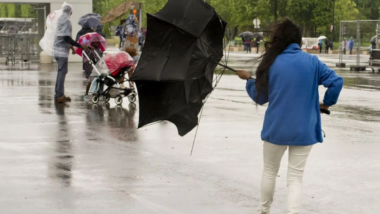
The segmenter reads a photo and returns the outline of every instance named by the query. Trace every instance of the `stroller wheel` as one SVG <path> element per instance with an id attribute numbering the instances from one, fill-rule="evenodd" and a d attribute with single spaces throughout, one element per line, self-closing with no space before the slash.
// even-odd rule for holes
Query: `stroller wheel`
<path id="1" fill-rule="evenodd" d="M 99 101 L 99 97 L 97 96 L 93 96 L 92 98 L 92 102 L 95 104 L 97 104 Z"/>
<path id="2" fill-rule="evenodd" d="M 129 102 L 134 103 L 136 100 L 136 94 L 132 93 L 132 94 L 128 96 Z"/>
<path id="3" fill-rule="evenodd" d="M 119 96 L 115 98 L 115 102 L 117 105 L 121 105 L 123 101 L 123 98 L 120 96 Z"/>

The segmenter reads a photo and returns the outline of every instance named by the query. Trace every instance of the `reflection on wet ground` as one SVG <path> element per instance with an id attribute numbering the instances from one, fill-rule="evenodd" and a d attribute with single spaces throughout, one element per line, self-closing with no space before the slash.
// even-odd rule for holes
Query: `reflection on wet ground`
<path id="1" fill-rule="evenodd" d="M 53 99 L 57 65 L 32 65 L 27 69 L 4 69 L 0 65 L 0 117 L 0 177 L 6 182 L 0 182 L 0 205 L 5 213 L 36 213 L 49 214 L 54 210 L 57 214 L 78 213 L 110 213 L 169 214 L 212 213 L 226 214 L 235 213 L 254 213 L 257 209 L 261 167 L 261 151 L 260 132 L 266 107 L 255 106 L 245 93 L 245 82 L 232 75 L 225 75 L 206 103 L 198 133 L 193 156 L 189 156 L 194 136 L 194 130 L 185 137 L 179 137 L 175 126 L 166 122 L 138 129 L 138 104 L 130 104 L 125 100 L 123 106 L 116 106 L 112 99 L 110 105 L 94 104 L 83 100 L 85 86 L 80 64 L 70 64 L 65 86 L 65 93 L 72 98 L 72 102 L 62 105 L 55 104 Z M 313 214 L 326 213 L 371 213 L 376 205 L 373 201 L 365 200 L 358 203 L 357 198 L 375 198 L 380 189 L 377 185 L 380 174 L 379 140 L 380 116 L 380 74 L 368 72 L 337 71 L 346 81 L 338 105 L 332 108 L 332 116 L 323 115 L 323 128 L 327 136 L 322 146 L 316 146 L 310 159 L 306 177 L 308 187 L 305 199 L 305 213 Z M 286 201 L 286 166 L 279 171 L 277 201 L 273 213 L 281 213 Z M 332 197 L 343 203 L 334 203 L 334 211 L 331 211 Z M 360 207 L 347 207 L 346 204 L 359 204 Z M 364 186 L 358 186 L 356 181 L 369 184 Z M 320 95 L 322 99 L 325 90 L 321 86 Z M 314 198 L 322 199 L 316 203 Z"/>

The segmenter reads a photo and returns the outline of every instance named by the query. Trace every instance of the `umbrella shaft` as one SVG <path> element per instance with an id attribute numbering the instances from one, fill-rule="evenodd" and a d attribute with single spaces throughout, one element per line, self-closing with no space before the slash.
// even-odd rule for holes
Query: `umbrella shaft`
<path id="1" fill-rule="evenodd" d="M 219 65 L 225 68 L 234 72 L 238 72 L 236 70 L 226 65 L 220 64 L 222 63 L 216 63 Z"/>

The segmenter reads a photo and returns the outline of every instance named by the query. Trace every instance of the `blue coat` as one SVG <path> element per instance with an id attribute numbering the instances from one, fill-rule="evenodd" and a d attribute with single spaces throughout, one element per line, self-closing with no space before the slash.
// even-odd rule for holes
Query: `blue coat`
<path id="1" fill-rule="evenodd" d="M 325 94 L 323 101 L 325 105 L 330 106 L 336 104 L 343 85 L 343 78 L 339 76 L 316 57 L 304 52 L 300 49 L 299 45 L 294 43 L 288 46 L 276 59 L 270 68 L 269 75 L 269 94 L 268 98 L 264 95 L 260 96 L 260 100 L 257 100 L 257 94 L 254 79 L 247 81 L 246 89 L 250 97 L 257 103 L 261 105 L 269 102 L 265 115 L 264 123 L 261 135 L 262 140 L 279 145 L 290 145 L 303 146 L 312 145 L 318 142 L 323 142 L 321 124 L 321 120 L 319 104 L 319 97 L 318 86 L 322 85 L 328 88 Z"/>
<path id="2" fill-rule="evenodd" d="M 349 49 L 353 49 L 355 43 L 354 40 L 350 39 L 348 42 L 348 47 Z"/>

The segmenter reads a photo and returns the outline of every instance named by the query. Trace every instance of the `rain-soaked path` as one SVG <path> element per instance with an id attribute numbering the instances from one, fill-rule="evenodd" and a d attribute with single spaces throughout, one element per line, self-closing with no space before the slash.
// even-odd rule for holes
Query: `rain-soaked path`
<path id="1" fill-rule="evenodd" d="M 259 138 L 265 107 L 256 107 L 247 96 L 244 87 L 245 82 L 233 76 L 225 76 L 206 104 L 196 142 L 193 156 L 189 156 L 195 131 L 182 138 L 178 136 L 174 125 L 167 122 L 136 130 L 139 109 L 125 101 L 122 108 L 116 108 L 112 99 L 110 108 L 83 102 L 84 84 L 79 64 L 71 64 L 66 82 L 66 94 L 71 96 L 73 102 L 63 105 L 55 105 L 52 99 L 56 74 L 54 66 L 33 66 L 28 69 L 0 70 L 0 205 L 1 213 L 23 214 L 27 213 L 58 214 L 110 213 L 115 214 L 195 214 L 249 214 L 258 213 L 259 185 L 262 167 L 262 143 Z M 338 105 L 332 109 L 332 116 L 323 115 L 323 129 L 326 134 L 325 142 L 314 147 L 307 165 L 304 181 L 304 214 L 322 214 L 379 213 L 380 173 L 380 74 L 341 71 L 341 75 L 345 77 L 345 86 Z M 284 213 L 286 201 L 286 164 L 285 160 L 278 176 L 278 182 L 272 213 Z"/>

